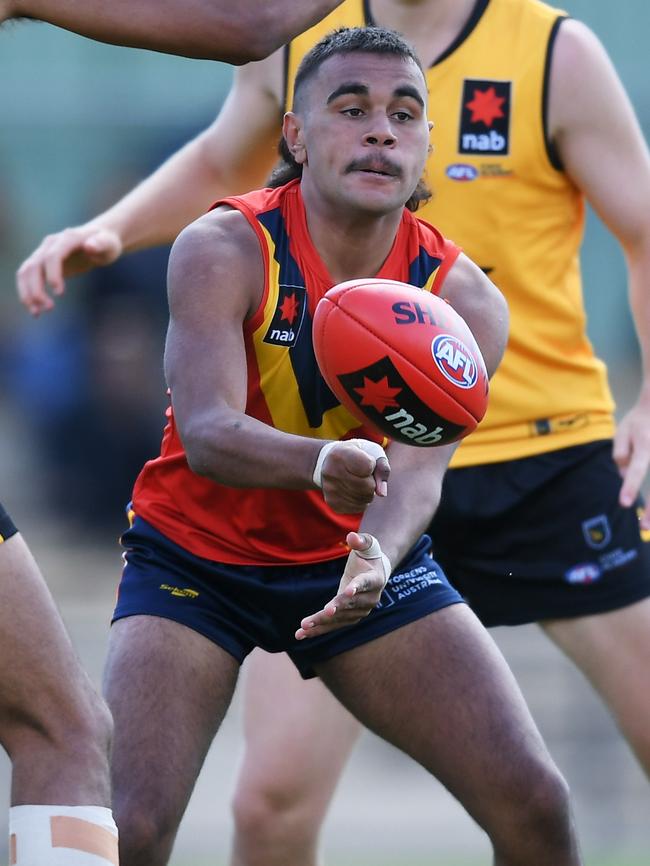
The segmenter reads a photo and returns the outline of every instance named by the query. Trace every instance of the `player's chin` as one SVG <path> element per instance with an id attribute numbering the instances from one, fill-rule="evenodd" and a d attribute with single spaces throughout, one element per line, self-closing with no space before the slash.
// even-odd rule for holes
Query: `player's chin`
<path id="1" fill-rule="evenodd" d="M 402 184 L 393 178 L 392 182 L 364 183 L 352 191 L 350 197 L 351 203 L 361 212 L 383 215 L 402 207 L 409 196 L 402 190 Z"/>

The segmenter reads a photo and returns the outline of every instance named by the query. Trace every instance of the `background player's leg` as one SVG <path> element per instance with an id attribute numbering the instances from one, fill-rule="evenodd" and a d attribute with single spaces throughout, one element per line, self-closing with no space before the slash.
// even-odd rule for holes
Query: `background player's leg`
<path id="1" fill-rule="evenodd" d="M 342 770 L 360 730 L 360 725 L 317 679 L 303 681 L 291 660 L 284 654 L 270 654 L 257 649 L 249 658 L 245 675 L 244 709 L 245 755 L 238 779 L 233 805 L 236 826 L 231 866 L 315 866 L 320 828 Z"/>
<path id="2" fill-rule="evenodd" d="M 337 697 L 369 728 L 416 759 L 449 789 L 490 836 L 498 866 L 577 866 L 580 862 L 565 782 L 550 758 L 511 673 L 491 638 L 465 605 L 452 605 L 317 666 L 318 672 Z"/>
<path id="3" fill-rule="evenodd" d="M 108 759 L 111 724 L 109 712 L 78 660 L 55 605 L 37 566 L 22 537 L 17 534 L 0 544 L 0 655 L 5 660 L 0 677 L 0 739 L 12 762 L 12 805 L 36 804 L 95 805 L 108 806 L 110 802 Z"/>
<path id="4" fill-rule="evenodd" d="M 24 866 L 83 864 L 89 863 L 117 865 L 117 830 L 111 814 L 108 757 L 111 732 L 111 715 L 80 664 L 40 571 L 20 534 L 13 534 L 0 544 L 0 652 L 5 661 L 0 678 L 0 739 L 12 762 L 12 785 L 9 824 L 10 860 Z M 1 509 L 4 533 L 10 518 Z"/>
<path id="5" fill-rule="evenodd" d="M 650 777 L 650 622 L 650 597 L 641 601 L 614 611 L 585 617 L 548 621 L 540 623 L 544 631 L 583 672 L 608 705 L 620 729 L 633 749 L 646 773 Z"/>
<path id="6" fill-rule="evenodd" d="M 115 721 L 112 767 L 114 815 L 120 831 L 120 861 L 123 866 L 164 866 L 168 861 L 179 824 L 208 749 L 230 702 L 237 678 L 240 663 L 211 641 L 187 627 L 171 620 L 148 616 L 131 616 L 118 621 L 112 626 L 105 675 L 105 693 Z"/>

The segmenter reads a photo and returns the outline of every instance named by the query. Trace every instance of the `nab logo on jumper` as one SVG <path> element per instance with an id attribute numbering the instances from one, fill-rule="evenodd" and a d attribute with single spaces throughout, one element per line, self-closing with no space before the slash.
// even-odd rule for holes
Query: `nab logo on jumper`
<path id="1" fill-rule="evenodd" d="M 415 446 L 430 446 L 440 442 L 443 436 L 453 438 L 463 429 L 461 425 L 455 424 L 437 414 L 419 399 L 404 380 L 387 356 L 367 367 L 351 373 L 339 375 L 339 379 L 350 397 L 378 427 L 393 439 Z"/>
<path id="2" fill-rule="evenodd" d="M 264 339 L 265 343 L 287 347 L 291 347 L 295 345 L 305 313 L 306 291 L 304 287 L 280 284 L 278 292 L 278 298 L 275 312 Z"/>
<path id="3" fill-rule="evenodd" d="M 458 152 L 462 154 L 487 155 L 507 155 L 509 151 L 509 136 L 511 101 L 511 82 L 469 79 L 465 79 L 463 85 Z"/>

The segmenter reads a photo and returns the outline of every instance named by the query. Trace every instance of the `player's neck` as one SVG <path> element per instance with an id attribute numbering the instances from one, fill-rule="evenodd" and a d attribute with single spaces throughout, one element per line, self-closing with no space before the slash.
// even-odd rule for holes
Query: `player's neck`
<path id="1" fill-rule="evenodd" d="M 402 216 L 402 208 L 383 216 L 342 213 L 340 208 L 335 211 L 318 196 L 303 188 L 303 195 L 308 230 L 313 245 L 335 283 L 357 278 L 374 276 L 379 272 L 393 245 Z"/>
<path id="2" fill-rule="evenodd" d="M 394 29 L 401 33 L 412 43 L 425 67 L 431 65 L 449 46 L 459 36 L 474 10 L 477 0 L 369 0 L 369 6 L 374 22 L 378 25 Z"/>

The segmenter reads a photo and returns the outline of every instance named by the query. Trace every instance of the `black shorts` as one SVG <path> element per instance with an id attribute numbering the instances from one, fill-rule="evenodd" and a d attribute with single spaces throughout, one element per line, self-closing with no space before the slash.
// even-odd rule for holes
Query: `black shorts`
<path id="1" fill-rule="evenodd" d="M 650 596 L 650 532 L 640 532 L 638 517 L 643 505 L 641 499 L 632 508 L 623 508 L 617 503 L 622 481 L 612 457 L 612 442 L 607 440 L 555 451 L 543 455 L 501 463 L 450 470 L 445 477 L 440 507 L 430 527 L 434 556 L 486 626 L 514 625 L 556 618 L 570 618 L 611 611 Z"/>
<path id="2" fill-rule="evenodd" d="M 270 652 L 286 651 L 304 678 L 313 677 L 315 665 L 449 605 L 462 602 L 462 598 L 449 584 L 441 569 L 430 557 L 431 541 L 423 535 L 391 576 L 378 606 L 361 622 L 318 637 L 297 641 L 294 635 L 303 617 L 319 610 L 336 594 L 346 558 L 301 566 L 253 566 L 224 564 L 195 556 L 170 540 L 141 518 L 136 518 L 132 527 L 122 536 L 125 564 L 113 620 L 133 615 L 151 615 L 175 620 L 206 636 L 241 662 L 257 645 Z"/>
<path id="3" fill-rule="evenodd" d="M 4 542 L 17 533 L 18 531 L 10 516 L 0 503 L 0 543 Z"/>

